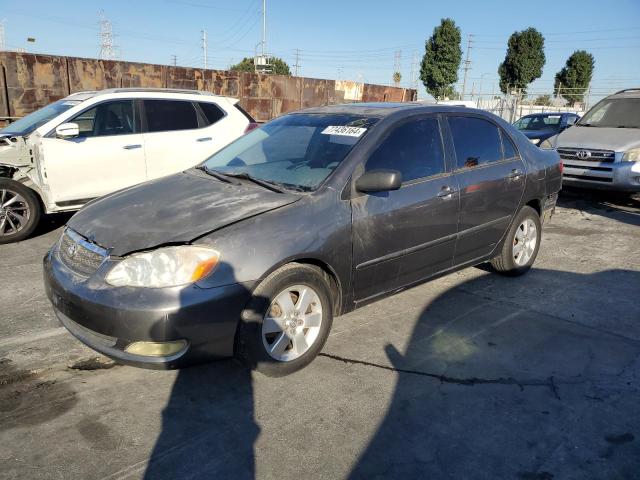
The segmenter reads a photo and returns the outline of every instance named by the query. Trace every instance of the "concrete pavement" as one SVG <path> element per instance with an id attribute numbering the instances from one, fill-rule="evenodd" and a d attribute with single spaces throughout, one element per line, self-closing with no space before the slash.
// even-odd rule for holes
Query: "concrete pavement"
<path id="1" fill-rule="evenodd" d="M 79 478 L 88 479 L 163 478 L 495 478 L 533 479 L 638 478 L 640 474 L 640 256 L 640 202 L 564 192 L 556 215 L 545 229 L 542 247 L 535 268 L 522 278 L 504 278 L 480 268 L 472 268 L 425 284 L 337 319 L 323 354 L 303 371 L 276 380 L 243 370 L 230 360 L 175 372 L 148 371 L 117 365 L 87 349 L 57 325 L 42 290 L 40 259 L 59 235 L 60 219 L 40 230 L 37 236 L 20 244 L 0 247 L 0 478 Z"/>

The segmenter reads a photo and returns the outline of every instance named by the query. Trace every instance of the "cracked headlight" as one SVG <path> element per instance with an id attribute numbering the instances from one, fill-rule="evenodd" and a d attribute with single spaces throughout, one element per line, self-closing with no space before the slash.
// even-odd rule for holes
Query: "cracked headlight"
<path id="1" fill-rule="evenodd" d="M 127 257 L 110 270 L 106 276 L 106 282 L 113 286 L 126 286 L 152 288 L 158 288 L 180 286 L 195 282 L 212 273 L 216 266 L 220 256 L 219 252 L 210 248 L 197 246 L 175 246 L 162 248 L 152 251 L 134 254 Z"/>
<path id="2" fill-rule="evenodd" d="M 629 150 L 624 153 L 622 159 L 622 161 L 627 161 L 636 162 L 640 161 L 640 148 L 635 148 L 630 150 Z"/>

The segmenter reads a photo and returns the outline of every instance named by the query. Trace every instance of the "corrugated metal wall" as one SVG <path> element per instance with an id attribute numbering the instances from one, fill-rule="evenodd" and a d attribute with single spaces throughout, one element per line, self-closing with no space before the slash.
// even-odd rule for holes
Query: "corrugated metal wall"
<path id="1" fill-rule="evenodd" d="M 11 52 L 0 52 L 0 117 L 21 117 L 56 100 L 78 91 L 122 87 L 140 87 L 181 88 L 203 90 L 218 94 L 239 98 L 242 106 L 258 120 L 263 121 L 300 108 L 345 102 L 345 90 L 336 90 L 336 81 L 296 77 L 198 69 L 150 64 Z M 351 89 L 346 101 L 390 101 L 395 102 L 410 101 L 416 98 L 415 90 L 377 85 L 363 84 L 361 89 Z M 352 91 L 362 92 L 362 99 L 352 99 Z M 344 82 L 338 82 L 338 87 L 342 86 Z"/>

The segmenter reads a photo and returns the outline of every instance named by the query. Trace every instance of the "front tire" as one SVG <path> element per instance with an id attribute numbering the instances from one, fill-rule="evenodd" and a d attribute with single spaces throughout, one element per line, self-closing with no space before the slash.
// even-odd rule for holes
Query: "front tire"
<path id="1" fill-rule="evenodd" d="M 268 376 L 277 377 L 287 375 L 303 368 L 313 360 L 321 350 L 329 334 L 333 318 L 333 305 L 329 283 L 327 276 L 322 270 L 314 266 L 293 263 L 283 266 L 264 279 L 256 289 L 250 302 L 243 312 L 236 337 L 235 355 L 244 364 Z"/>
<path id="2" fill-rule="evenodd" d="M 518 213 L 507 235 L 500 255 L 491 260 L 491 264 L 496 271 L 504 275 L 517 276 L 524 274 L 531 268 L 537 256 L 541 241 L 541 236 L 542 228 L 540 218 L 536 210 L 528 206 L 524 206 Z"/>
<path id="3" fill-rule="evenodd" d="M 22 184 L 13 180 L 4 178 L 0 178 L 0 244 L 4 244 L 21 241 L 29 236 L 36 227 L 41 217 L 42 209 L 35 192 Z"/>

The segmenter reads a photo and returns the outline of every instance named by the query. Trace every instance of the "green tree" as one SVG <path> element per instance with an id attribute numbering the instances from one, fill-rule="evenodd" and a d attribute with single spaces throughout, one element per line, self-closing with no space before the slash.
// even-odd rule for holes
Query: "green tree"
<path id="1" fill-rule="evenodd" d="M 566 99 L 571 106 L 578 102 L 583 101 L 584 95 L 591 81 L 595 65 L 595 61 L 593 55 L 583 50 L 577 50 L 568 58 L 564 67 L 555 75 L 554 90 L 554 95 L 559 95 Z"/>
<path id="2" fill-rule="evenodd" d="M 539 96 L 534 100 L 533 104 L 539 106 L 551 106 L 552 104 L 552 99 L 550 95 L 548 93 L 544 95 Z"/>
<path id="3" fill-rule="evenodd" d="M 428 93 L 437 99 L 451 96 L 454 92 L 453 85 L 458 81 L 458 71 L 462 56 L 462 51 L 460 47 L 461 39 L 460 30 L 452 19 L 447 18 L 441 20 L 441 24 L 434 28 L 433 34 L 425 43 L 425 53 L 422 60 L 420 72 L 420 77 Z"/>
<path id="4" fill-rule="evenodd" d="M 285 61 L 281 59 L 276 57 L 271 57 L 270 62 L 272 71 L 269 73 L 279 75 L 291 75 L 289 66 Z M 255 72 L 254 62 L 253 58 L 245 57 L 242 61 L 230 67 L 230 70 L 234 71 L 249 72 Z"/>
<path id="5" fill-rule="evenodd" d="M 500 78 L 500 88 L 503 93 L 509 93 L 509 89 L 519 89 L 524 93 L 531 82 L 541 77 L 546 58 L 544 51 L 544 36 L 534 28 L 529 28 L 519 32 L 515 32 L 509 37 L 507 52 L 503 63 L 500 64 L 498 71 Z"/>
<path id="6" fill-rule="evenodd" d="M 400 72 L 394 72 L 393 76 L 393 80 L 396 85 L 397 85 L 401 82 L 402 76 Z"/>

